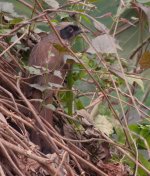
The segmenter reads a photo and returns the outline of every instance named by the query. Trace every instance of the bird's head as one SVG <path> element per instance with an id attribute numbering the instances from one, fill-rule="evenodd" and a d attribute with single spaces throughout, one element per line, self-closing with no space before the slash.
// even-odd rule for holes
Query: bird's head
<path id="1" fill-rule="evenodd" d="M 69 24 L 62 25 L 60 29 L 59 30 L 60 37 L 65 40 L 69 40 L 81 33 L 85 33 L 89 32 L 89 31 L 85 29 L 81 29 L 79 26 L 71 24 L 67 23 Z"/>

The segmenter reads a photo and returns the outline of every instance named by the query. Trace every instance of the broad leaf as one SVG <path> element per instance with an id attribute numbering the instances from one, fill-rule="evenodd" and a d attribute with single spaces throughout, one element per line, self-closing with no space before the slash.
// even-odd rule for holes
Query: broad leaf
<path id="1" fill-rule="evenodd" d="M 91 46 L 90 47 L 87 51 L 88 53 L 95 54 L 97 50 L 98 53 L 117 53 L 117 49 L 121 49 L 119 45 L 117 44 L 116 43 L 115 39 L 111 36 L 107 34 L 103 34 L 105 35 L 101 35 L 93 39 L 92 40 L 91 44 L 93 45 Z"/>
<path id="2" fill-rule="evenodd" d="M 0 2 L 0 11 L 2 12 L 6 12 L 10 14 L 15 17 L 18 17 L 18 14 L 15 12 L 13 4 L 8 2 Z M 19 15 L 19 17 L 20 17 L 20 16 Z"/>
<path id="3" fill-rule="evenodd" d="M 126 0 L 126 1 L 123 6 L 121 2 L 119 6 L 117 9 L 117 12 L 116 17 L 118 17 L 122 15 L 131 5 L 132 0 Z"/>
<path id="4" fill-rule="evenodd" d="M 44 0 L 48 5 L 54 8 L 59 8 L 59 3 L 55 0 Z"/>
<path id="5" fill-rule="evenodd" d="M 143 3 L 149 3 L 150 1 L 150 0 L 137 0 L 137 2 L 145 4 Z"/>
<path id="6" fill-rule="evenodd" d="M 142 69 L 146 69 L 150 68 L 150 51 L 149 53 L 148 51 L 144 53 L 141 57 L 140 61 L 139 62 L 140 66 Z"/>
<path id="7" fill-rule="evenodd" d="M 94 126 L 102 132 L 108 135 L 112 134 L 113 132 L 113 126 L 111 122 L 109 121 L 107 116 L 101 115 L 99 115 L 95 117 L 94 122 Z"/>
<path id="8" fill-rule="evenodd" d="M 141 9 L 145 14 L 147 18 L 149 26 L 149 33 L 150 31 L 150 7 L 145 6 L 139 3 L 137 5 L 140 9 L 141 7 Z"/>
<path id="9" fill-rule="evenodd" d="M 40 68 L 37 68 L 29 66 L 25 66 L 25 69 L 29 71 L 30 74 L 37 75 L 42 75 Z"/>
<path id="10" fill-rule="evenodd" d="M 144 90 L 144 85 L 142 80 L 140 80 L 142 79 L 135 75 L 125 75 L 126 79 L 130 85 L 134 85 L 133 84 L 135 81 L 141 88 L 143 92 Z M 123 79 L 124 80 L 125 80 L 124 77 L 123 73 L 121 71 L 117 70 L 112 67 L 111 67 L 110 71 L 112 72 L 117 76 Z"/>
<path id="11" fill-rule="evenodd" d="M 136 76 L 135 75 L 131 75 L 134 77 L 128 76 L 126 76 L 126 78 L 129 84 L 133 85 L 134 81 L 135 82 L 141 87 L 142 91 L 144 91 L 144 85 L 142 80 Z"/>
<path id="12" fill-rule="evenodd" d="M 109 33 L 109 29 L 103 24 L 97 21 L 94 21 L 94 24 L 95 28 L 103 33 Z"/>
<path id="13" fill-rule="evenodd" d="M 46 86 L 42 86 L 38 84 L 30 84 L 30 87 L 34 88 L 42 92 L 43 92 L 48 89 L 50 89 L 50 87 Z"/>
<path id="14" fill-rule="evenodd" d="M 108 135 L 112 134 L 113 132 L 113 126 L 112 122 L 111 122 L 109 117 L 106 115 L 104 115 L 100 114 L 100 103 L 97 103 L 99 104 L 95 105 L 91 112 L 90 117 L 91 115 L 90 119 L 91 118 L 94 124 L 94 126 L 102 132 Z"/>

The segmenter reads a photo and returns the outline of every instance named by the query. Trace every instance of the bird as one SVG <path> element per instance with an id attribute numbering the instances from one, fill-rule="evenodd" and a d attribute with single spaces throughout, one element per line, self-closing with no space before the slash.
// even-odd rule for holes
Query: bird
<path id="1" fill-rule="evenodd" d="M 82 28 L 77 25 L 68 23 L 63 23 L 55 28 L 61 39 L 64 45 L 63 46 L 55 32 L 52 32 L 46 36 L 43 37 L 33 48 L 31 52 L 29 57 L 28 66 L 38 68 L 44 73 L 42 75 L 38 75 L 32 78 L 31 81 L 32 84 L 37 84 L 40 86 L 45 87 L 52 83 L 52 85 L 62 85 L 66 75 L 68 67 L 64 60 L 64 55 L 69 53 L 68 52 L 64 46 L 65 45 L 70 45 L 73 39 L 78 35 L 85 32 L 89 32 L 85 29 L 80 29 Z M 53 113 L 51 109 L 47 108 L 43 105 L 51 104 L 52 102 L 54 91 L 49 89 L 42 92 L 34 88 L 33 88 L 27 91 L 29 92 L 31 100 L 32 99 L 42 99 L 44 103 L 38 102 L 36 101 L 32 103 L 33 106 L 40 116 L 42 118 L 52 125 L 53 123 Z M 36 142 L 34 143 L 38 143 L 40 142 Z M 57 70 L 57 75 L 56 73 Z"/>

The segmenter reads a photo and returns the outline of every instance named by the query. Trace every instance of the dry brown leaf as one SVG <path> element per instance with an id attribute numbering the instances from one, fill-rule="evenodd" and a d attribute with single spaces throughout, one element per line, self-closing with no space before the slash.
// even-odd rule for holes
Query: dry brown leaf
<path id="1" fill-rule="evenodd" d="M 7 124 L 7 122 L 3 114 L 1 112 L 0 115 L 0 121 L 6 124 Z"/>
<path id="2" fill-rule="evenodd" d="M 128 176 L 127 172 L 123 164 L 119 163 L 116 164 L 112 163 L 104 163 L 100 162 L 96 165 L 98 165 L 98 167 L 100 167 L 104 172 L 108 174 L 108 176 Z"/>
<path id="3" fill-rule="evenodd" d="M 141 57 L 139 62 L 140 66 L 142 69 L 146 69 L 150 68 L 150 52 L 146 51 Z"/>

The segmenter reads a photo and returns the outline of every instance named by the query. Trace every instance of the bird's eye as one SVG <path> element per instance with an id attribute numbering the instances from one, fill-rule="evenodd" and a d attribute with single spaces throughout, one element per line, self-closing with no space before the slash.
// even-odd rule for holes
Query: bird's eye
<path id="1" fill-rule="evenodd" d="M 73 33 L 73 31 L 74 31 L 72 27 L 69 26 L 67 29 L 67 30 L 69 33 Z"/>

